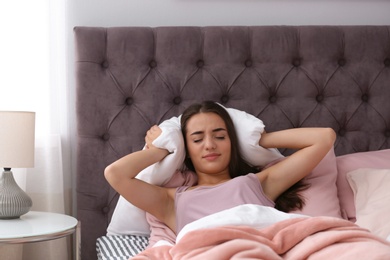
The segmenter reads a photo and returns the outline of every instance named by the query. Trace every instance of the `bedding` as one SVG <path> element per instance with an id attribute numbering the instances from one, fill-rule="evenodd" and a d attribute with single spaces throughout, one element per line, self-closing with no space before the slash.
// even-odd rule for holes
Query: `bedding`
<path id="1" fill-rule="evenodd" d="M 126 235 L 127 236 L 121 235 L 119 236 L 113 235 L 111 236 L 103 236 L 97 239 L 96 244 L 96 249 L 98 260 L 127 260 L 131 257 L 143 251 L 147 247 L 148 243 L 148 237 L 144 236 Z"/>
<path id="2" fill-rule="evenodd" d="M 338 192 L 338 196 L 340 200 L 341 211 L 345 218 L 350 220 L 354 222 L 356 221 L 356 212 L 355 203 L 351 203 L 351 201 L 354 201 L 354 194 L 347 176 L 349 172 L 362 168 L 383 169 L 390 169 L 390 149 L 384 149 L 384 150 L 365 152 L 354 153 L 340 156 L 336 158 L 337 162 L 337 168 L 338 174 L 336 183 Z"/>
<path id="3" fill-rule="evenodd" d="M 266 131 L 270 132 L 289 128 L 325 126 L 333 128 L 338 135 L 333 152 L 317 170 L 322 173 L 318 177 L 313 173 L 313 184 L 306 196 L 317 202 L 309 209 L 315 214 L 340 215 L 352 224 L 361 213 L 356 210 L 354 193 L 347 179 L 347 173 L 359 168 L 372 169 L 389 169 L 390 127 L 390 55 L 389 26 L 277 26 L 133 27 L 129 26 L 105 28 L 101 27 L 74 27 L 75 45 L 75 76 L 77 128 L 77 216 L 82 225 L 81 234 L 81 258 L 90 260 L 97 259 L 96 243 L 117 236 L 106 236 L 108 226 L 113 234 L 132 233 L 136 235 L 150 233 L 149 227 L 153 220 L 142 214 L 137 215 L 117 214 L 124 200 L 108 185 L 103 173 L 106 166 L 126 154 L 143 149 L 145 133 L 151 126 L 179 116 L 188 105 L 205 100 L 213 100 L 228 108 L 240 110 L 262 120 Z M 288 156 L 295 151 L 280 149 L 282 156 Z M 157 241 L 162 236 L 153 236 Z"/>
<path id="4" fill-rule="evenodd" d="M 293 212 L 313 216 L 328 216 L 342 218 L 339 199 L 337 195 L 337 188 L 336 184 L 338 171 L 337 173 L 336 157 L 333 149 L 331 149 L 327 154 L 308 176 L 305 177 L 305 182 L 310 185 L 309 189 L 303 191 L 302 194 L 305 199 L 305 204 L 303 208 Z"/>
<path id="5" fill-rule="evenodd" d="M 305 191 L 304 195 L 307 199 L 306 205 L 302 210 L 294 212 L 301 216 L 304 214 L 308 216 L 327 216 L 341 218 L 339 202 L 337 196 L 336 180 L 337 178 L 337 170 L 336 157 L 332 148 L 310 175 L 306 177 L 311 186 L 309 190 Z M 375 200 L 378 196 L 382 198 L 383 204 L 379 206 L 380 210 L 371 209 L 368 214 L 369 220 L 362 219 L 356 224 L 368 229 L 374 234 L 386 239 L 390 235 L 388 222 L 386 216 L 390 216 L 387 200 L 383 192 L 375 192 L 366 190 L 364 195 L 360 195 L 361 199 L 366 199 Z M 145 219 L 148 221 L 150 228 L 148 247 L 151 247 L 164 241 L 171 245 L 175 244 L 176 235 L 167 227 L 157 219 L 148 213 Z M 184 185 L 193 185 L 196 181 L 196 176 L 191 172 L 185 172 L 177 171 L 164 187 L 178 187 Z M 263 217 L 271 214 L 265 214 L 265 210 L 253 214 L 253 220 L 249 223 L 241 223 L 236 221 L 235 224 L 247 225 L 252 226 L 254 221 L 258 221 L 258 225 L 271 222 L 274 223 L 283 220 L 272 215 L 268 220 Z M 220 214 L 216 214 L 209 218 L 203 218 L 209 223 L 218 223 L 218 226 L 232 224 L 231 220 L 225 211 Z M 350 186 L 355 193 L 358 187 L 368 185 L 371 189 L 379 187 L 372 187 L 369 182 L 360 180 L 356 177 L 355 184 Z M 354 172 L 362 172 L 367 175 L 374 174 L 375 169 L 359 169 Z M 363 205 L 368 207 L 373 204 L 361 202 L 356 202 L 356 205 Z M 348 173 L 348 181 L 352 183 L 352 178 L 354 171 Z M 382 190 L 387 191 L 390 184 L 383 183 Z M 383 170 L 378 175 L 383 176 L 389 170 Z M 245 212 L 246 218 L 250 218 L 251 215 Z M 368 196 L 367 192 L 371 192 L 374 197 Z M 356 154 L 356 158 L 360 158 L 362 154 Z M 355 159 L 352 155 L 348 155 L 351 160 Z M 378 221 L 374 219 L 383 219 L 383 222 Z M 277 214 L 283 215 L 285 213 L 279 212 Z M 204 221 L 203 225 L 209 227 Z M 388 151 L 380 151 L 383 154 Z M 390 174 L 384 176 L 390 178 Z M 226 218 L 228 222 L 222 221 Z M 378 152 L 373 152 L 374 156 Z M 365 155 L 370 156 L 370 152 Z M 360 210 L 356 212 L 359 215 Z M 126 238 L 125 234 L 121 234 Z M 365 192 L 360 190 L 361 193 Z"/>
<path id="6" fill-rule="evenodd" d="M 374 235 L 349 221 L 338 218 L 328 217 L 311 217 L 282 213 L 272 208 L 254 205 L 243 205 L 205 217 L 187 225 L 178 235 L 175 245 L 164 244 L 147 249 L 131 259 L 267 259 L 272 260 L 281 259 L 390 259 L 390 243 Z"/>
<path id="7" fill-rule="evenodd" d="M 361 168 L 347 173 L 347 177 L 354 194 L 355 205 L 356 209 L 356 221 L 355 223 L 362 227 L 369 229 L 373 233 L 385 239 L 390 236 L 390 188 L 390 169 L 372 169 Z"/>

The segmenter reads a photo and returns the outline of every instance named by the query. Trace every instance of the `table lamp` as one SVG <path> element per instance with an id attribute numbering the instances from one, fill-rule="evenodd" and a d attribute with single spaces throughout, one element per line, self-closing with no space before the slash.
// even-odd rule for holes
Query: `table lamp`
<path id="1" fill-rule="evenodd" d="M 32 205 L 32 200 L 15 182 L 11 168 L 27 168 L 34 167 L 35 133 L 35 112 L 5 111 L 0 111 L 0 167 L 4 169 L 0 177 L 0 219 L 11 219 L 18 218 L 29 211 Z"/>

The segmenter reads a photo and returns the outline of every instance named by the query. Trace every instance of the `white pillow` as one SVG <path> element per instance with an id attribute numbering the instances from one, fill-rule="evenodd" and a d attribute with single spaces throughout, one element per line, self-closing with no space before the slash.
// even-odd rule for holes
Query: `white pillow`
<path id="1" fill-rule="evenodd" d="M 347 173 L 347 179 L 354 193 L 356 212 L 356 224 L 364 228 L 368 229 L 373 233 L 385 239 L 390 236 L 390 169 L 375 169 L 361 168 Z"/>
<path id="2" fill-rule="evenodd" d="M 162 186 L 169 181 L 169 180 L 177 170 L 182 168 L 185 157 L 185 153 L 184 142 L 180 126 L 180 116 L 169 119 L 163 122 L 159 125 L 162 130 L 162 134 L 152 143 L 157 147 L 167 149 L 172 153 L 167 156 L 162 161 L 152 165 L 140 172 L 136 177 L 140 179 L 153 184 Z M 235 109 L 225 107 L 232 119 L 237 132 L 240 150 L 244 159 L 249 163 L 256 166 L 264 166 L 273 161 L 283 157 L 277 149 L 265 149 L 258 145 L 261 134 L 264 130 L 264 125 L 261 120 L 245 112 Z M 112 217 L 111 221 L 107 229 L 107 235 L 124 235 L 129 234 L 146 235 L 150 235 L 150 227 L 146 219 L 146 213 L 142 210 L 136 207 L 120 196 Z"/>
<path id="3" fill-rule="evenodd" d="M 274 148 L 266 149 L 258 145 L 260 137 L 264 130 L 265 126 L 261 120 L 254 116 L 243 111 L 231 108 L 225 108 L 228 112 L 233 121 L 236 131 L 239 143 L 239 146 L 242 157 L 250 164 L 253 166 L 259 166 L 263 167 L 272 162 L 283 157 L 279 151 Z"/>

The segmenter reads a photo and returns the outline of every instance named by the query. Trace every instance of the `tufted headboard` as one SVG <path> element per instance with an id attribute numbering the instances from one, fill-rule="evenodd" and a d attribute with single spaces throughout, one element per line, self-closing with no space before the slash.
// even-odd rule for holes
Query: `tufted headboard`
<path id="1" fill-rule="evenodd" d="M 104 168 L 120 157 L 143 148 L 145 131 L 152 125 L 179 114 L 191 103 L 203 100 L 215 100 L 226 106 L 244 110 L 262 119 L 265 123 L 267 131 L 308 126 L 331 126 L 338 134 L 335 146 L 336 155 L 365 151 L 390 148 L 390 26 L 221 26 L 217 27 L 128 27 L 106 28 L 79 27 L 75 29 L 78 151 L 77 158 L 77 199 L 78 217 L 81 222 L 81 243 L 82 259 L 96 259 L 95 246 L 96 238 L 105 234 L 119 195 L 109 186 L 103 175 Z M 284 154 L 291 153 L 287 149 Z"/>

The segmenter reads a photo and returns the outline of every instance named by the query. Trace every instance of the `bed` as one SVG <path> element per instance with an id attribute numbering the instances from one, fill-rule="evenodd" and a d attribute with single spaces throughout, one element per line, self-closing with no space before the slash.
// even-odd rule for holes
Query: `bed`
<path id="1" fill-rule="evenodd" d="M 337 134 L 335 146 L 312 174 L 312 185 L 308 191 L 309 202 L 301 213 L 316 216 L 333 217 L 357 223 L 386 239 L 389 234 L 390 210 L 383 201 L 390 198 L 385 187 L 389 187 L 390 145 L 390 26 L 232 26 L 178 27 L 74 27 L 77 124 L 77 216 L 81 224 L 81 245 L 82 259 L 126 259 L 146 248 L 149 239 L 148 226 L 128 216 L 118 216 L 120 196 L 110 187 L 103 175 L 104 168 L 120 157 L 143 148 L 145 131 L 151 126 L 179 116 L 187 106 L 195 102 L 210 100 L 216 101 L 226 107 L 243 111 L 263 121 L 268 132 L 290 128 L 320 126 L 333 128 Z M 283 156 L 289 156 L 293 151 L 280 150 Z M 381 224 L 374 219 L 386 219 Z M 365 185 L 371 182 L 378 186 Z"/>

